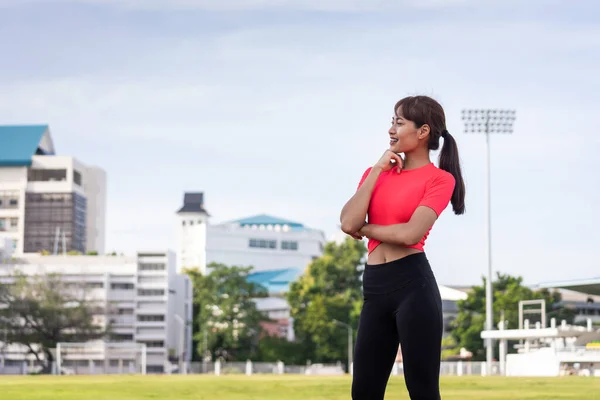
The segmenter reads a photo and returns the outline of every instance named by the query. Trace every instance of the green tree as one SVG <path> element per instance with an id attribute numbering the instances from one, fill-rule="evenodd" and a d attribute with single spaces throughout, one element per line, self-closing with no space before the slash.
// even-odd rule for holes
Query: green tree
<path id="1" fill-rule="evenodd" d="M 573 317 L 569 310 L 557 308 L 557 304 L 561 299 L 560 293 L 545 289 L 534 291 L 522 284 L 522 277 L 516 277 L 505 274 L 497 273 L 497 277 L 492 286 L 493 294 L 493 318 L 495 330 L 503 312 L 508 329 L 518 328 L 518 305 L 521 300 L 545 299 L 548 320 L 553 317 L 562 317 L 571 322 Z M 453 323 L 452 340 L 458 348 L 465 348 L 473 353 L 473 360 L 485 360 L 485 350 L 484 341 L 480 336 L 485 324 L 485 291 L 486 279 L 482 278 L 482 285 L 473 287 L 466 300 L 458 301 L 459 314 Z M 528 317 L 532 324 L 536 322 L 535 315 Z M 445 354 L 456 353 L 451 348 Z M 509 353 L 514 350 L 509 342 Z M 498 350 L 496 347 L 495 352 L 496 359 Z"/>
<path id="2" fill-rule="evenodd" d="M 101 338 L 107 334 L 110 324 L 106 328 L 94 322 L 94 316 L 104 314 L 105 310 L 86 296 L 86 290 L 83 284 L 69 284 L 58 274 L 52 274 L 29 276 L 17 273 L 10 279 L 13 283 L 0 285 L 0 318 L 6 333 L 7 343 L 15 343 L 23 345 L 45 366 L 45 371 L 49 370 L 54 359 L 51 349 L 55 349 L 58 342 L 84 342 Z"/>
<path id="3" fill-rule="evenodd" d="M 195 333 L 194 337 L 198 356 L 204 357 L 205 337 L 207 348 L 212 357 L 221 357 L 227 360 L 244 360 L 250 357 L 256 349 L 258 336 L 260 332 L 260 323 L 264 318 L 261 312 L 257 310 L 253 299 L 267 294 L 264 288 L 248 281 L 248 276 L 253 267 L 228 266 L 218 263 L 211 263 L 206 267 L 210 272 L 204 276 L 198 269 L 190 269 L 186 271 L 193 283 L 194 291 L 194 317 Z"/>
<path id="4" fill-rule="evenodd" d="M 293 283 L 287 295 L 287 299 L 291 309 L 291 315 L 294 319 L 294 329 L 298 342 L 302 344 L 304 358 L 315 362 L 329 362 L 347 359 L 347 336 L 345 328 L 335 323 L 334 319 L 352 325 L 355 335 L 362 302 L 361 277 L 362 273 L 361 264 L 367 249 L 362 242 L 347 238 L 342 244 L 331 242 L 326 244 L 323 255 L 312 262 L 299 280 Z"/>
<path id="5" fill-rule="evenodd" d="M 273 336 L 264 336 L 258 343 L 258 350 L 255 356 L 251 357 L 252 361 L 271 362 L 281 361 L 285 364 L 294 365 L 304 364 L 306 360 L 303 352 L 303 344 L 297 341 L 291 342 L 284 338 Z"/>

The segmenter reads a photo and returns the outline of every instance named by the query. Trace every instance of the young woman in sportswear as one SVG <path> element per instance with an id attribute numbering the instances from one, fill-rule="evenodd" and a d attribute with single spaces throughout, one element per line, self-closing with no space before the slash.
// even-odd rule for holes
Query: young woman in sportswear
<path id="1" fill-rule="evenodd" d="M 386 387 L 400 342 L 403 360 L 406 385 L 412 400 L 440 400 L 439 379 L 443 322 L 441 299 L 436 280 L 424 252 L 424 243 L 435 221 L 451 201 L 454 214 L 464 214 L 465 187 L 462 176 L 456 142 L 446 129 L 444 110 L 438 102 L 426 95 L 402 98 L 395 106 L 390 134 L 390 146 L 376 164 L 365 171 L 356 192 L 343 208 L 341 215 L 342 230 L 356 239 L 368 238 L 368 258 L 363 277 L 363 291 L 364 301 L 357 334 L 353 371 L 352 396 L 354 400 L 383 400 Z M 438 168 L 430 160 L 430 150 L 438 150 L 441 138 L 443 142 Z M 404 159 L 400 158 L 399 153 L 404 153 Z"/>

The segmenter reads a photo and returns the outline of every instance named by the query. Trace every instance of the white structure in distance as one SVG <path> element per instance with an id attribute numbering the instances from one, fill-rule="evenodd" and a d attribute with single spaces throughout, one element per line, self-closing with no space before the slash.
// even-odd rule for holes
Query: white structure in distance
<path id="1" fill-rule="evenodd" d="M 66 280 L 78 283 L 85 283 L 87 297 L 96 301 L 104 314 L 96 316 L 98 323 L 105 325 L 109 318 L 113 324 L 111 338 L 106 338 L 106 342 L 140 343 L 146 345 L 146 372 L 151 373 L 171 372 L 180 361 L 190 361 L 192 352 L 192 285 L 188 276 L 177 274 L 175 255 L 172 251 L 160 252 L 139 252 L 134 256 L 54 256 L 26 255 L 0 264 L 0 282 L 9 283 L 14 272 L 19 271 L 29 276 L 51 273 L 59 273 Z M 15 362 L 28 360 L 25 349 L 17 345 L 12 345 L 7 348 L 6 356 L 9 361 Z M 69 358 L 62 360 L 64 367 L 69 368 Z M 169 361 L 169 356 L 177 358 L 173 366 Z"/>

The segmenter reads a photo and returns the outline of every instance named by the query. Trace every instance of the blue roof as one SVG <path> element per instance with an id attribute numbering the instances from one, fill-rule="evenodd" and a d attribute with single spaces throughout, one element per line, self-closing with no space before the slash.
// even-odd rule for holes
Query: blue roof
<path id="1" fill-rule="evenodd" d="M 0 165 L 5 166 L 27 166 L 31 165 L 33 155 L 38 154 L 54 154 L 52 148 L 50 151 L 42 149 L 40 145 L 45 134 L 48 130 L 48 125 L 22 125 L 18 126 L 0 126 Z"/>
<path id="2" fill-rule="evenodd" d="M 249 274 L 248 281 L 254 283 L 259 284 L 266 288 L 270 294 L 286 292 L 289 290 L 289 285 L 297 279 L 302 274 L 303 270 L 298 268 L 287 268 L 285 269 L 262 271 Z"/>
<path id="3" fill-rule="evenodd" d="M 264 214 L 259 214 L 261 215 L 257 215 L 233 221 L 233 222 L 238 223 L 242 226 L 251 225 L 287 225 L 293 228 L 304 228 L 303 224 L 296 222 L 272 216 Z"/>

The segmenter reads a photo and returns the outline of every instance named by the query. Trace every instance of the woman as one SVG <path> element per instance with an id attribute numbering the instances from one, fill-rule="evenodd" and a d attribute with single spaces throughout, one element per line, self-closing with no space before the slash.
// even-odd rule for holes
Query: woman
<path id="1" fill-rule="evenodd" d="M 424 243 L 434 222 L 451 201 L 454 214 L 464 214 L 465 187 L 461 173 L 456 142 L 446 129 L 444 110 L 438 102 L 426 96 L 417 96 L 401 99 L 394 108 L 395 115 L 389 132 L 391 145 L 376 164 L 365 171 L 356 192 L 341 211 L 342 230 L 356 239 L 368 238 L 368 258 L 363 277 L 363 291 L 364 301 L 357 334 L 353 372 L 352 399 L 382 400 L 400 342 L 403 360 L 406 385 L 412 400 L 440 400 L 439 383 L 442 332 L 443 326 L 441 298 L 435 278 L 424 252 Z M 443 141 L 438 168 L 430 160 L 429 151 L 439 149 L 441 137 Z M 399 153 L 404 153 L 404 159 L 400 158 Z"/>

